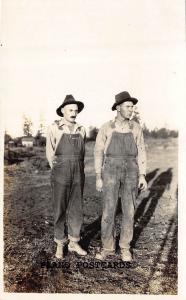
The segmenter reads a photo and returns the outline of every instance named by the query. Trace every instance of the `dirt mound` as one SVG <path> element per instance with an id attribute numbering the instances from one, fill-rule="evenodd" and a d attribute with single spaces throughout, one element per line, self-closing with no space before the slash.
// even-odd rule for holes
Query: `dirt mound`
<path id="1" fill-rule="evenodd" d="M 23 172 L 40 171 L 45 171 L 50 169 L 50 168 L 45 155 L 45 148 L 41 148 L 37 147 L 33 148 L 25 148 L 17 147 L 19 148 L 10 149 L 6 149 L 4 155 L 4 160 L 5 166 L 10 165 L 16 164 L 20 164 L 20 168 Z"/>

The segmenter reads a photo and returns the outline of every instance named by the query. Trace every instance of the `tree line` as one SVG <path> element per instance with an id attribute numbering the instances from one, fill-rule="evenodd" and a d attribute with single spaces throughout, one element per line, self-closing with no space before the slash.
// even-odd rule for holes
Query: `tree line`
<path id="1" fill-rule="evenodd" d="M 174 130 L 170 130 L 170 129 L 164 127 L 162 128 L 156 128 L 152 130 L 149 130 L 144 123 L 143 128 L 143 133 L 145 138 L 177 138 L 178 136 L 178 131 Z"/>
<path id="2" fill-rule="evenodd" d="M 29 117 L 25 116 L 24 115 L 23 130 L 23 136 L 29 137 L 34 137 L 35 143 L 38 146 L 45 146 L 46 144 L 45 127 L 46 127 L 43 122 L 40 122 L 39 127 L 36 134 L 33 136 L 32 131 L 33 123 Z M 156 138 L 154 139 L 163 138 L 163 139 L 170 138 L 177 138 L 178 136 L 178 131 L 169 129 L 164 127 L 162 128 L 156 128 L 152 130 L 148 129 L 146 125 L 144 124 L 143 123 L 143 128 L 144 138 Z M 99 130 L 96 126 L 91 126 L 88 128 L 87 141 L 95 141 Z M 20 137 L 12 138 L 6 131 L 4 140 L 5 144 L 7 144 L 11 141 L 13 141 L 15 145 L 16 146 L 20 146 L 22 137 Z M 139 117 L 136 113 L 135 119 L 139 122 Z"/>
<path id="3" fill-rule="evenodd" d="M 163 138 L 163 139 L 170 138 L 177 138 L 178 136 L 178 131 L 174 130 L 170 130 L 166 128 L 156 128 L 152 130 L 148 129 L 146 125 L 144 123 L 143 128 L 144 139 L 145 138 L 156 138 L 154 139 Z M 95 141 L 99 130 L 97 127 L 91 127 L 89 131 L 89 134 L 87 138 L 88 141 Z"/>

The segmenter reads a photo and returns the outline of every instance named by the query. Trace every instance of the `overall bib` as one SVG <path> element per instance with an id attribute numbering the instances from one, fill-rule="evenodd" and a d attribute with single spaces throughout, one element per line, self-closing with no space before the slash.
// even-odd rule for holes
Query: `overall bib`
<path id="1" fill-rule="evenodd" d="M 83 191 L 85 175 L 84 174 L 84 154 L 85 150 L 84 141 L 80 134 L 68 134 L 64 133 L 61 138 L 56 150 L 57 163 L 54 166 L 52 170 L 52 176 L 51 180 L 52 184 L 53 201 L 54 207 L 54 233 L 55 241 L 66 241 L 65 230 L 67 224 L 68 232 L 68 236 L 70 240 L 75 241 L 79 241 L 80 237 L 80 231 L 83 220 Z"/>
<path id="2" fill-rule="evenodd" d="M 122 220 L 120 238 L 120 243 L 119 241 L 120 248 L 125 248 L 129 249 L 131 241 L 133 237 L 133 227 L 134 211 L 138 188 L 139 170 L 136 158 L 137 156 L 137 149 L 132 132 L 122 133 L 113 131 L 110 143 L 106 151 L 104 164 L 103 167 L 103 213 L 101 227 L 102 245 L 104 249 L 113 250 L 115 249 L 114 223 L 118 199 L 119 195 L 121 198 L 122 216 Z"/>

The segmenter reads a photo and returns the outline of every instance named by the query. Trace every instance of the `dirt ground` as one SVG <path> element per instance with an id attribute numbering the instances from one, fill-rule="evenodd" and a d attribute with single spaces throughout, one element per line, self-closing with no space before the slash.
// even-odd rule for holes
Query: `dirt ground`
<path id="1" fill-rule="evenodd" d="M 118 243 L 121 214 L 119 205 L 116 220 L 116 232 L 117 236 L 116 255 L 107 259 L 101 266 L 95 258 L 95 254 L 101 246 L 100 237 L 100 224 L 102 208 L 101 194 L 95 191 L 95 178 L 93 164 L 93 142 L 88 142 L 85 163 L 86 178 L 84 194 L 84 223 L 82 229 L 82 238 L 81 243 L 84 248 L 88 250 L 88 255 L 83 258 L 75 254 L 69 254 L 65 248 L 65 260 L 61 261 L 54 258 L 56 244 L 53 241 L 53 215 L 50 182 L 50 171 L 47 167 L 45 157 L 44 148 L 36 151 L 37 155 L 26 159 L 18 164 L 5 165 L 4 182 L 4 292 L 63 293 L 87 293 L 132 294 L 177 294 L 177 176 L 177 139 L 167 140 L 152 140 L 147 141 L 148 167 L 148 191 L 139 194 L 135 216 L 135 226 L 133 244 L 134 263 L 125 263 L 121 261 Z"/>

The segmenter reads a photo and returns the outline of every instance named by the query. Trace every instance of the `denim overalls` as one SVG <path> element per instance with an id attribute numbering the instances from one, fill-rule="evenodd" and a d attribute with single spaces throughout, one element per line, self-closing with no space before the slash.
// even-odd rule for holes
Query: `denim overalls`
<path id="1" fill-rule="evenodd" d="M 74 134 L 68 134 L 64 133 L 61 138 L 57 147 L 55 154 L 57 158 L 57 162 L 52 169 L 52 174 L 51 178 L 54 209 L 54 237 L 56 242 L 60 241 L 64 242 L 66 239 L 65 232 L 66 224 L 68 229 L 68 238 L 73 241 L 79 241 L 80 237 L 80 231 L 83 220 L 83 209 L 82 207 L 83 197 L 84 177 L 85 179 L 84 170 L 84 156 L 85 148 L 84 141 L 80 133 Z"/>
<path id="2" fill-rule="evenodd" d="M 121 197 L 122 215 L 122 220 L 120 238 L 120 243 L 119 241 L 120 248 L 129 248 L 133 235 L 133 224 L 135 204 L 137 195 L 138 187 L 139 170 L 136 158 L 137 156 L 137 147 L 132 132 L 122 133 L 113 131 L 110 143 L 106 151 L 102 172 L 103 180 L 103 211 L 101 227 L 102 244 L 104 249 L 113 250 L 115 249 L 114 222 L 119 195 Z"/>

